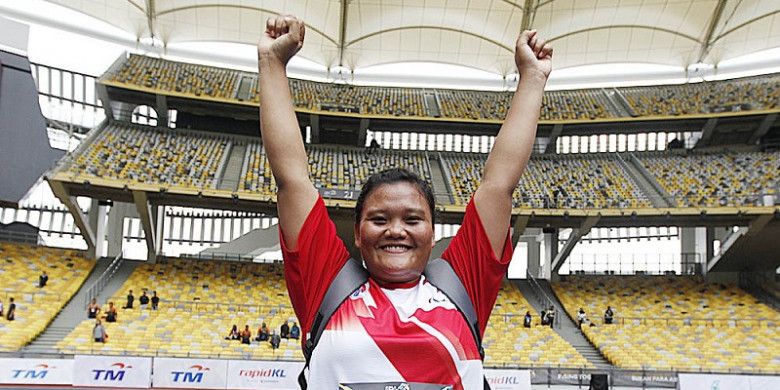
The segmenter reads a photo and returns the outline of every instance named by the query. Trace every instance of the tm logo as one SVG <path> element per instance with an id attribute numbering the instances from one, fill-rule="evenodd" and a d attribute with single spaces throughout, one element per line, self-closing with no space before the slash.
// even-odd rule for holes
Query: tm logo
<path id="1" fill-rule="evenodd" d="M 54 366 L 49 366 L 45 364 L 41 364 L 36 366 L 30 370 L 12 370 L 13 374 L 13 378 L 36 379 L 41 379 L 45 378 L 49 369 L 57 368 Z"/>
<path id="2" fill-rule="evenodd" d="M 194 365 L 188 368 L 195 371 L 175 371 L 171 372 L 173 375 L 173 382 L 200 383 L 202 382 L 204 372 L 210 370 L 209 368 L 198 365 Z"/>
<path id="3" fill-rule="evenodd" d="M 133 367 L 131 365 L 127 365 L 123 363 L 114 363 L 109 367 L 117 367 L 118 370 L 111 369 L 105 370 L 100 370 L 96 369 L 92 370 L 95 375 L 93 380 L 116 381 L 122 381 L 126 372 L 125 370 Z"/>

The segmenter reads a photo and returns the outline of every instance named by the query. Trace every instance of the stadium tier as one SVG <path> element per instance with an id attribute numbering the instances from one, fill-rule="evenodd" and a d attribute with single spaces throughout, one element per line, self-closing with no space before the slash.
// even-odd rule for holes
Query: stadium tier
<path id="1" fill-rule="evenodd" d="M 545 92 L 539 119 L 552 121 L 571 120 L 595 120 L 625 116 L 614 107 L 627 107 L 631 116 L 672 116 L 755 110 L 774 110 L 780 108 L 780 76 L 771 75 L 744 79 L 668 86 L 560 91 Z M 336 112 L 393 117 L 442 118 L 461 120 L 494 121 L 503 119 L 512 96 L 511 92 L 494 92 L 439 89 L 368 87 L 300 80 L 291 80 L 290 84 L 295 105 L 297 109 L 324 112 Z M 102 83 L 133 89 L 204 99 L 255 104 L 259 102 L 256 73 L 177 62 L 130 54 L 100 78 Z"/>
<path id="2" fill-rule="evenodd" d="M 666 370 L 717 371 L 780 372 L 780 339 L 776 330 L 780 322 L 780 314 L 736 286 L 703 282 L 700 278 L 671 276 L 568 276 L 562 281 L 552 285 L 570 317 L 576 319 L 578 310 L 582 307 L 594 326 L 583 326 L 583 332 L 613 364 L 621 368 Z M 608 305 L 616 312 L 613 324 L 604 324 L 602 317 Z"/>
<path id="3" fill-rule="evenodd" d="M 235 147 L 239 151 L 240 173 L 236 172 L 237 191 L 269 196 L 275 194 L 275 184 L 261 142 L 254 138 L 165 129 L 115 122 L 102 130 L 93 141 L 76 154 L 66 171 L 75 181 L 97 178 L 118 181 L 120 185 L 140 183 L 163 187 L 216 190 L 223 177 L 226 160 Z M 766 196 L 774 195 L 780 179 L 780 152 L 687 152 L 634 152 L 635 160 L 668 195 L 676 207 L 764 206 Z M 522 208 L 575 209 L 644 208 L 653 207 L 647 195 L 630 174 L 627 161 L 633 156 L 601 153 L 597 154 L 533 155 L 513 195 L 514 206 Z M 310 176 L 316 187 L 325 190 L 357 191 L 364 184 L 370 173 L 391 167 L 406 167 L 433 183 L 434 169 L 440 169 L 446 182 L 433 189 L 439 194 L 449 194 L 453 205 L 465 205 L 480 181 L 487 154 L 370 149 L 344 146 L 307 145 Z M 431 156 L 437 156 L 441 164 L 432 164 Z"/>
<path id="4" fill-rule="evenodd" d="M 37 337 L 47 326 L 83 284 L 95 263 L 86 259 L 80 251 L 58 249 L 0 242 L 0 281 L 3 312 L 6 316 L 11 304 L 10 298 L 14 298 L 16 307 L 14 321 L 7 321 L 4 317 L 0 322 L 0 351 L 16 351 Z M 44 271 L 49 277 L 44 287 L 39 287 L 39 278 Z"/>
<path id="5" fill-rule="evenodd" d="M 642 163 L 653 175 L 666 192 L 673 196 L 680 207 L 700 207 L 704 206 L 715 207 L 752 205 L 756 206 L 763 205 L 763 195 L 774 195 L 780 175 L 780 152 L 769 153 L 748 152 L 742 153 L 694 154 L 689 155 L 661 154 L 645 154 L 639 155 Z"/>

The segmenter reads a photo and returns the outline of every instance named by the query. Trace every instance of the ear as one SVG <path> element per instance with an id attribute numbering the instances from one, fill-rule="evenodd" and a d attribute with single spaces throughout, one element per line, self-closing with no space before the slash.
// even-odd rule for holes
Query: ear
<path id="1" fill-rule="evenodd" d="M 359 225 L 358 223 L 355 223 L 353 231 L 354 239 L 354 244 L 356 248 L 360 249 L 361 247 L 361 241 Z"/>

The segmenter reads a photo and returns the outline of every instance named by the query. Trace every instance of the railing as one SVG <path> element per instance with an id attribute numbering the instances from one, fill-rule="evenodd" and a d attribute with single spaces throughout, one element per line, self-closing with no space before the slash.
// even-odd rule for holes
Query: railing
<path id="1" fill-rule="evenodd" d="M 192 254 L 179 254 L 178 258 L 194 259 L 199 260 L 217 260 L 224 261 L 247 262 L 254 262 L 255 256 L 244 254 L 212 252 L 214 253 L 204 253 L 200 253 Z M 268 263 L 276 263 L 279 261 L 268 261 Z"/>
<path id="2" fill-rule="evenodd" d="M 228 302 L 220 302 L 193 300 L 174 300 L 160 299 L 160 306 L 171 307 L 177 309 L 191 311 L 206 311 L 211 312 L 220 311 L 253 312 L 260 313 L 269 313 L 275 311 L 288 310 L 292 312 L 292 306 L 283 304 L 279 305 L 261 304 L 240 304 Z"/>
<path id="3" fill-rule="evenodd" d="M 95 299 L 102 290 L 113 277 L 123 262 L 122 253 L 116 256 L 96 281 L 87 289 L 84 302 L 84 307 L 88 306 L 94 297 Z"/>
<path id="4" fill-rule="evenodd" d="M 526 274 L 530 284 L 531 284 L 532 292 L 535 296 L 538 301 L 543 303 L 543 306 L 545 310 L 550 307 L 555 307 L 555 300 L 550 297 L 543 289 L 538 281 L 532 274 L 527 271 Z M 556 314 L 554 317 L 553 327 L 560 327 L 560 317 L 563 313 L 556 309 Z"/>

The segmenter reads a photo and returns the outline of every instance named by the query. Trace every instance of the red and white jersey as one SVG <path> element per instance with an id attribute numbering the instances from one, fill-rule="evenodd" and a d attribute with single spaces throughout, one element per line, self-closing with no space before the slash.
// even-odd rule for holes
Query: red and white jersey
<path id="1" fill-rule="evenodd" d="M 453 389 L 482 389 L 483 380 L 482 365 L 473 336 L 463 316 L 448 298 L 423 278 L 419 281 L 408 285 L 380 286 L 371 278 L 341 305 L 330 319 L 312 356 L 308 378 L 309 389 L 337 389 L 339 384 L 401 382 L 451 385 Z M 290 297 L 304 335 L 308 334 L 329 285 L 349 255 L 341 240 L 337 238 L 335 226 L 329 217 L 323 201 L 319 199 L 309 214 L 298 237 L 298 248 L 292 250 L 281 240 L 285 264 L 285 276 Z M 511 241 L 506 237 L 502 258 L 496 259 L 472 200 L 467 207 L 462 226 L 441 257 L 450 263 L 472 301 L 482 335 L 512 255 Z"/>
<path id="2" fill-rule="evenodd" d="M 423 277 L 421 281 L 409 287 L 404 286 L 392 289 L 382 288 L 371 279 L 347 299 L 331 317 L 312 356 L 308 382 L 313 389 L 335 388 L 333 384 L 392 382 L 407 382 L 452 385 L 454 389 L 476 389 L 482 387 L 483 376 L 481 360 L 473 337 L 463 316 L 448 298 Z"/>

